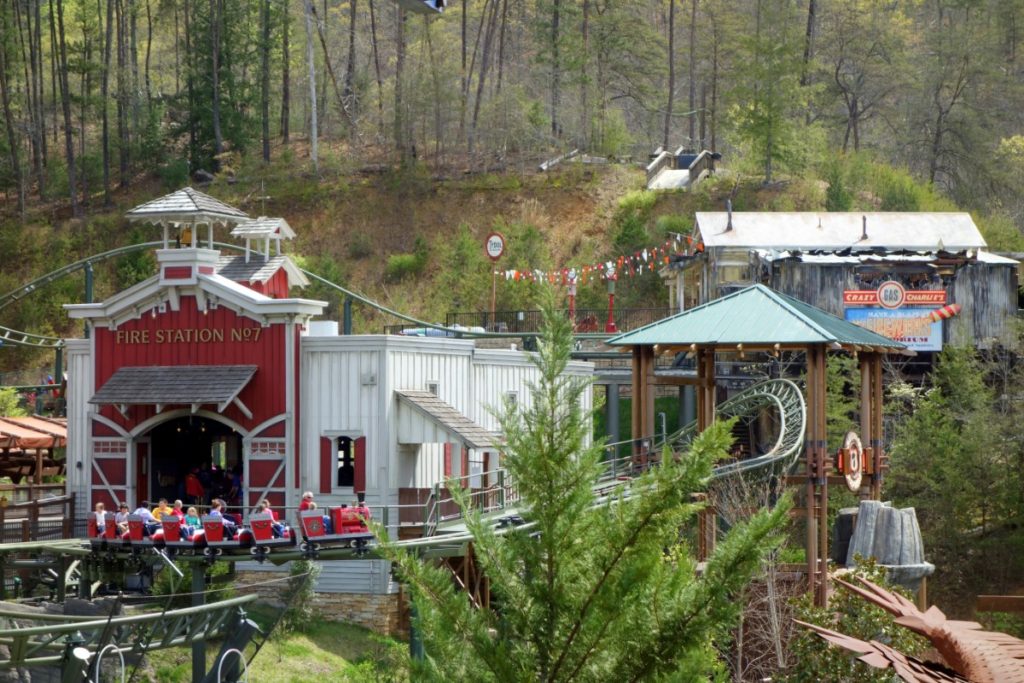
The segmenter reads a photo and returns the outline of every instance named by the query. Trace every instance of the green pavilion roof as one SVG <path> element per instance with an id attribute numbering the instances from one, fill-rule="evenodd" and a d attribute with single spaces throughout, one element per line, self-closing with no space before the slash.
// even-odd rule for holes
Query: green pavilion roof
<path id="1" fill-rule="evenodd" d="M 844 320 L 799 300 L 757 284 L 687 311 L 609 339 L 607 343 L 613 345 L 737 345 L 788 345 L 837 344 L 877 347 L 895 350 L 905 350 L 905 345 Z"/>

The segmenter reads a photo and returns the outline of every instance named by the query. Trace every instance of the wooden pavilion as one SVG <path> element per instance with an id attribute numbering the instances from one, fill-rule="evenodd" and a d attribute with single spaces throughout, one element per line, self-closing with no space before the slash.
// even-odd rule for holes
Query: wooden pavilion
<path id="1" fill-rule="evenodd" d="M 67 438 L 66 420 L 58 418 L 50 418 L 37 416 L 25 417 L 0 417 L 0 476 L 10 477 L 13 483 L 18 484 L 25 478 L 31 479 L 34 484 L 42 484 L 43 476 L 64 474 L 64 461 L 55 459 L 55 450 L 66 446 Z"/>
<path id="2" fill-rule="evenodd" d="M 861 383 L 860 421 L 864 483 L 859 494 L 879 500 L 881 493 L 883 453 L 883 420 L 882 359 L 887 353 L 912 354 L 904 345 L 762 285 L 754 285 L 717 300 L 610 339 L 608 344 L 632 349 L 632 434 L 652 436 L 655 432 L 654 388 L 659 384 L 696 384 L 698 431 L 702 431 L 714 421 L 716 408 L 716 354 L 731 354 L 801 352 L 806 354 L 806 386 L 807 418 L 803 472 L 798 479 L 804 487 L 807 529 L 806 548 L 808 581 L 817 604 L 826 604 L 828 547 L 827 511 L 830 464 L 826 435 L 826 358 L 829 351 L 850 353 L 859 359 Z M 658 355 L 684 353 L 696 359 L 697 377 L 661 377 L 654 374 Z"/>

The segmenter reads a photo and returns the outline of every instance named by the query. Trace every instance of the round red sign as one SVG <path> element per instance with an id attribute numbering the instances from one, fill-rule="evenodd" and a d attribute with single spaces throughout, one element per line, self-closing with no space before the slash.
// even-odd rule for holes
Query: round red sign
<path id="1" fill-rule="evenodd" d="M 496 262 L 500 258 L 503 253 L 505 245 L 505 238 L 499 232 L 492 232 L 487 237 L 485 244 L 485 250 L 489 258 Z"/>
<path id="2" fill-rule="evenodd" d="M 903 305 L 906 293 L 904 288 L 900 283 L 893 281 L 889 281 L 880 285 L 877 291 L 878 301 L 881 306 L 888 309 L 896 309 Z"/>

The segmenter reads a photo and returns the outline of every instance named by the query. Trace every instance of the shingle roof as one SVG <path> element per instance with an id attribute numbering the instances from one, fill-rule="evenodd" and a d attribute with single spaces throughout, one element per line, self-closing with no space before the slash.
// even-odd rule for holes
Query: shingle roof
<path id="1" fill-rule="evenodd" d="M 905 345 L 848 322 L 803 302 L 758 284 L 608 340 L 610 345 L 719 345 L 826 344 L 834 343 L 878 347 L 897 350 L 906 349 Z"/>
<path id="2" fill-rule="evenodd" d="M 266 282 L 283 266 L 286 258 L 285 256 L 277 256 L 267 259 L 261 254 L 251 252 L 247 263 L 244 255 L 227 255 L 221 254 L 216 265 L 216 272 L 221 276 L 236 282 Z"/>
<path id="3" fill-rule="evenodd" d="M 269 217 L 261 216 L 261 217 L 244 221 L 236 225 L 229 234 L 234 237 L 263 238 L 277 236 L 286 239 L 294 239 L 296 235 L 284 218 L 278 217 Z"/>
<path id="4" fill-rule="evenodd" d="M 396 390 L 399 399 L 438 423 L 447 430 L 454 433 L 466 442 L 468 446 L 475 449 L 496 447 L 502 440 L 499 434 L 485 429 L 471 420 L 455 408 L 439 398 L 431 392 L 410 390 Z"/>
<path id="5" fill-rule="evenodd" d="M 164 222 L 177 223 L 201 223 L 208 222 L 237 223 L 249 218 L 246 213 L 217 199 L 190 187 L 186 187 L 177 191 L 135 207 L 125 214 L 129 220 L 160 224 Z"/>
<path id="6" fill-rule="evenodd" d="M 233 400 L 251 379 L 257 370 L 256 365 L 214 366 L 187 366 L 122 367 L 116 371 L 88 402 L 95 404 L 224 404 Z"/>
<path id="7" fill-rule="evenodd" d="M 987 245 L 969 214 L 960 212 L 732 212 L 732 229 L 727 229 L 729 212 L 697 212 L 696 224 L 706 247 L 764 248 L 768 249 L 837 250 L 850 249 L 857 251 L 874 249 L 926 251 L 941 249 L 954 252 L 969 249 L 984 249 Z M 868 239 L 861 239 L 865 231 Z"/>

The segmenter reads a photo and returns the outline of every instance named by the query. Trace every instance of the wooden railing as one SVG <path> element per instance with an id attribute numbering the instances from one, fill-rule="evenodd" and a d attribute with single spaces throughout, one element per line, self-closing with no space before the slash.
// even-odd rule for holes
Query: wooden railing
<path id="1" fill-rule="evenodd" d="M 711 173 L 714 171 L 714 157 L 710 151 L 703 150 L 691 163 L 688 167 L 691 187 L 697 183 L 702 173 L 706 172 Z"/>
<path id="2" fill-rule="evenodd" d="M 0 497 L 0 543 L 19 542 L 72 538 L 76 536 L 75 521 L 75 496 L 72 494 L 14 503 L 6 503 L 6 498 Z"/>
<path id="3" fill-rule="evenodd" d="M 646 184 L 649 186 L 652 180 L 660 173 L 667 168 L 672 168 L 675 156 L 667 150 L 660 148 L 656 152 L 656 156 L 646 167 Z"/>

